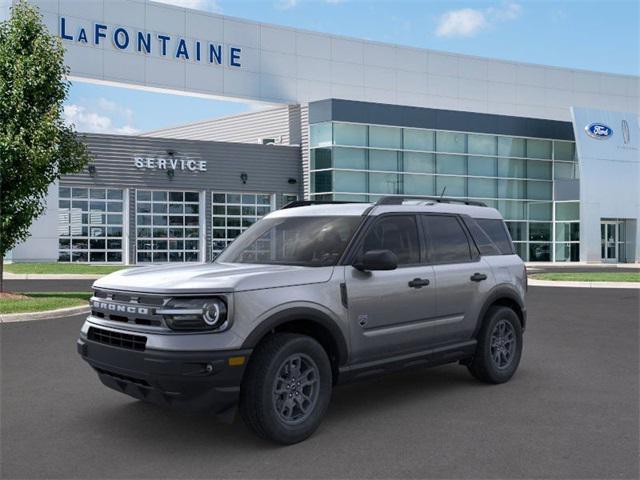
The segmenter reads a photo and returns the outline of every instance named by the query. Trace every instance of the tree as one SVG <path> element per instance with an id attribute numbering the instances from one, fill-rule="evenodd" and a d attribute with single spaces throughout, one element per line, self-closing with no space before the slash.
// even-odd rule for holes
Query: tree
<path id="1" fill-rule="evenodd" d="M 49 186 L 62 175 L 81 171 L 90 159 L 86 146 L 79 141 L 72 126 L 65 125 L 63 118 L 63 103 L 67 96 L 70 84 L 67 79 L 68 69 L 64 63 L 64 49 L 59 38 L 49 33 L 37 9 L 22 0 L 13 6 L 11 18 L 0 23 L 0 293 L 2 289 L 2 260 L 8 251 L 27 238 L 30 225 L 44 211 L 46 196 Z"/>

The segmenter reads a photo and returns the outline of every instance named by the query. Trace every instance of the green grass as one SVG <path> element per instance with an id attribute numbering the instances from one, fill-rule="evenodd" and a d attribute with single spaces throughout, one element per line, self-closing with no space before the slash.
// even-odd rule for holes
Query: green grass
<path id="1" fill-rule="evenodd" d="M 120 265 L 95 265 L 71 263 L 18 263 L 4 264 L 4 271 L 17 274 L 107 274 L 127 267 Z"/>
<path id="2" fill-rule="evenodd" d="M 553 273 L 544 273 L 532 274 L 531 278 L 540 280 L 563 281 L 605 282 L 640 282 L 640 273 L 636 272 L 567 272 L 565 273 L 559 272 Z"/>
<path id="3" fill-rule="evenodd" d="M 88 292 L 39 292 L 37 293 L 23 293 L 30 298 L 22 299 L 16 299 L 0 298 L 0 314 L 5 314 L 31 312 L 37 312 L 77 306 L 86 305 L 88 300 L 92 294 Z"/>

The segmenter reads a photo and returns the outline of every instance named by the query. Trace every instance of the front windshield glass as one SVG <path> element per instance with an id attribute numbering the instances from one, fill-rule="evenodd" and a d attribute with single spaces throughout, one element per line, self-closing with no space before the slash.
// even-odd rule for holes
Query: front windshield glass
<path id="1" fill-rule="evenodd" d="M 339 260 L 362 217 L 358 216 L 310 216 L 300 217 L 264 218 L 241 235 L 217 258 L 215 262 L 238 263 L 296 265 L 315 267 L 335 265 Z"/>

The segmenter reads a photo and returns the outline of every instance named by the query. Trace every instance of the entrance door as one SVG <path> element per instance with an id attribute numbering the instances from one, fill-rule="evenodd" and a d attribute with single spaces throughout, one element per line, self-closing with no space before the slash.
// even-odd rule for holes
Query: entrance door
<path id="1" fill-rule="evenodd" d="M 619 223 L 615 221 L 605 221 L 601 223 L 601 256 L 603 262 L 614 263 L 618 262 L 619 255 L 618 248 Z"/>

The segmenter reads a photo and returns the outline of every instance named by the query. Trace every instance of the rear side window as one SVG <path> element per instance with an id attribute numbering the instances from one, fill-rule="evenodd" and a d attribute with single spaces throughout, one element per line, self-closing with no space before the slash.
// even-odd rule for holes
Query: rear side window
<path id="1" fill-rule="evenodd" d="M 427 242 L 429 249 L 431 262 L 436 264 L 445 263 L 461 263 L 471 261 L 472 257 L 468 239 L 460 222 L 455 216 L 428 216 L 426 215 L 421 217 L 425 227 Z"/>
<path id="2" fill-rule="evenodd" d="M 514 253 L 513 245 L 505 225 L 501 219 L 486 219 L 476 218 L 475 220 L 488 236 L 499 250 L 501 254 L 508 255 Z"/>
<path id="3" fill-rule="evenodd" d="M 482 256 L 493 256 L 502 254 L 499 249 L 473 218 L 465 216 L 464 221 L 468 228 Z"/>

